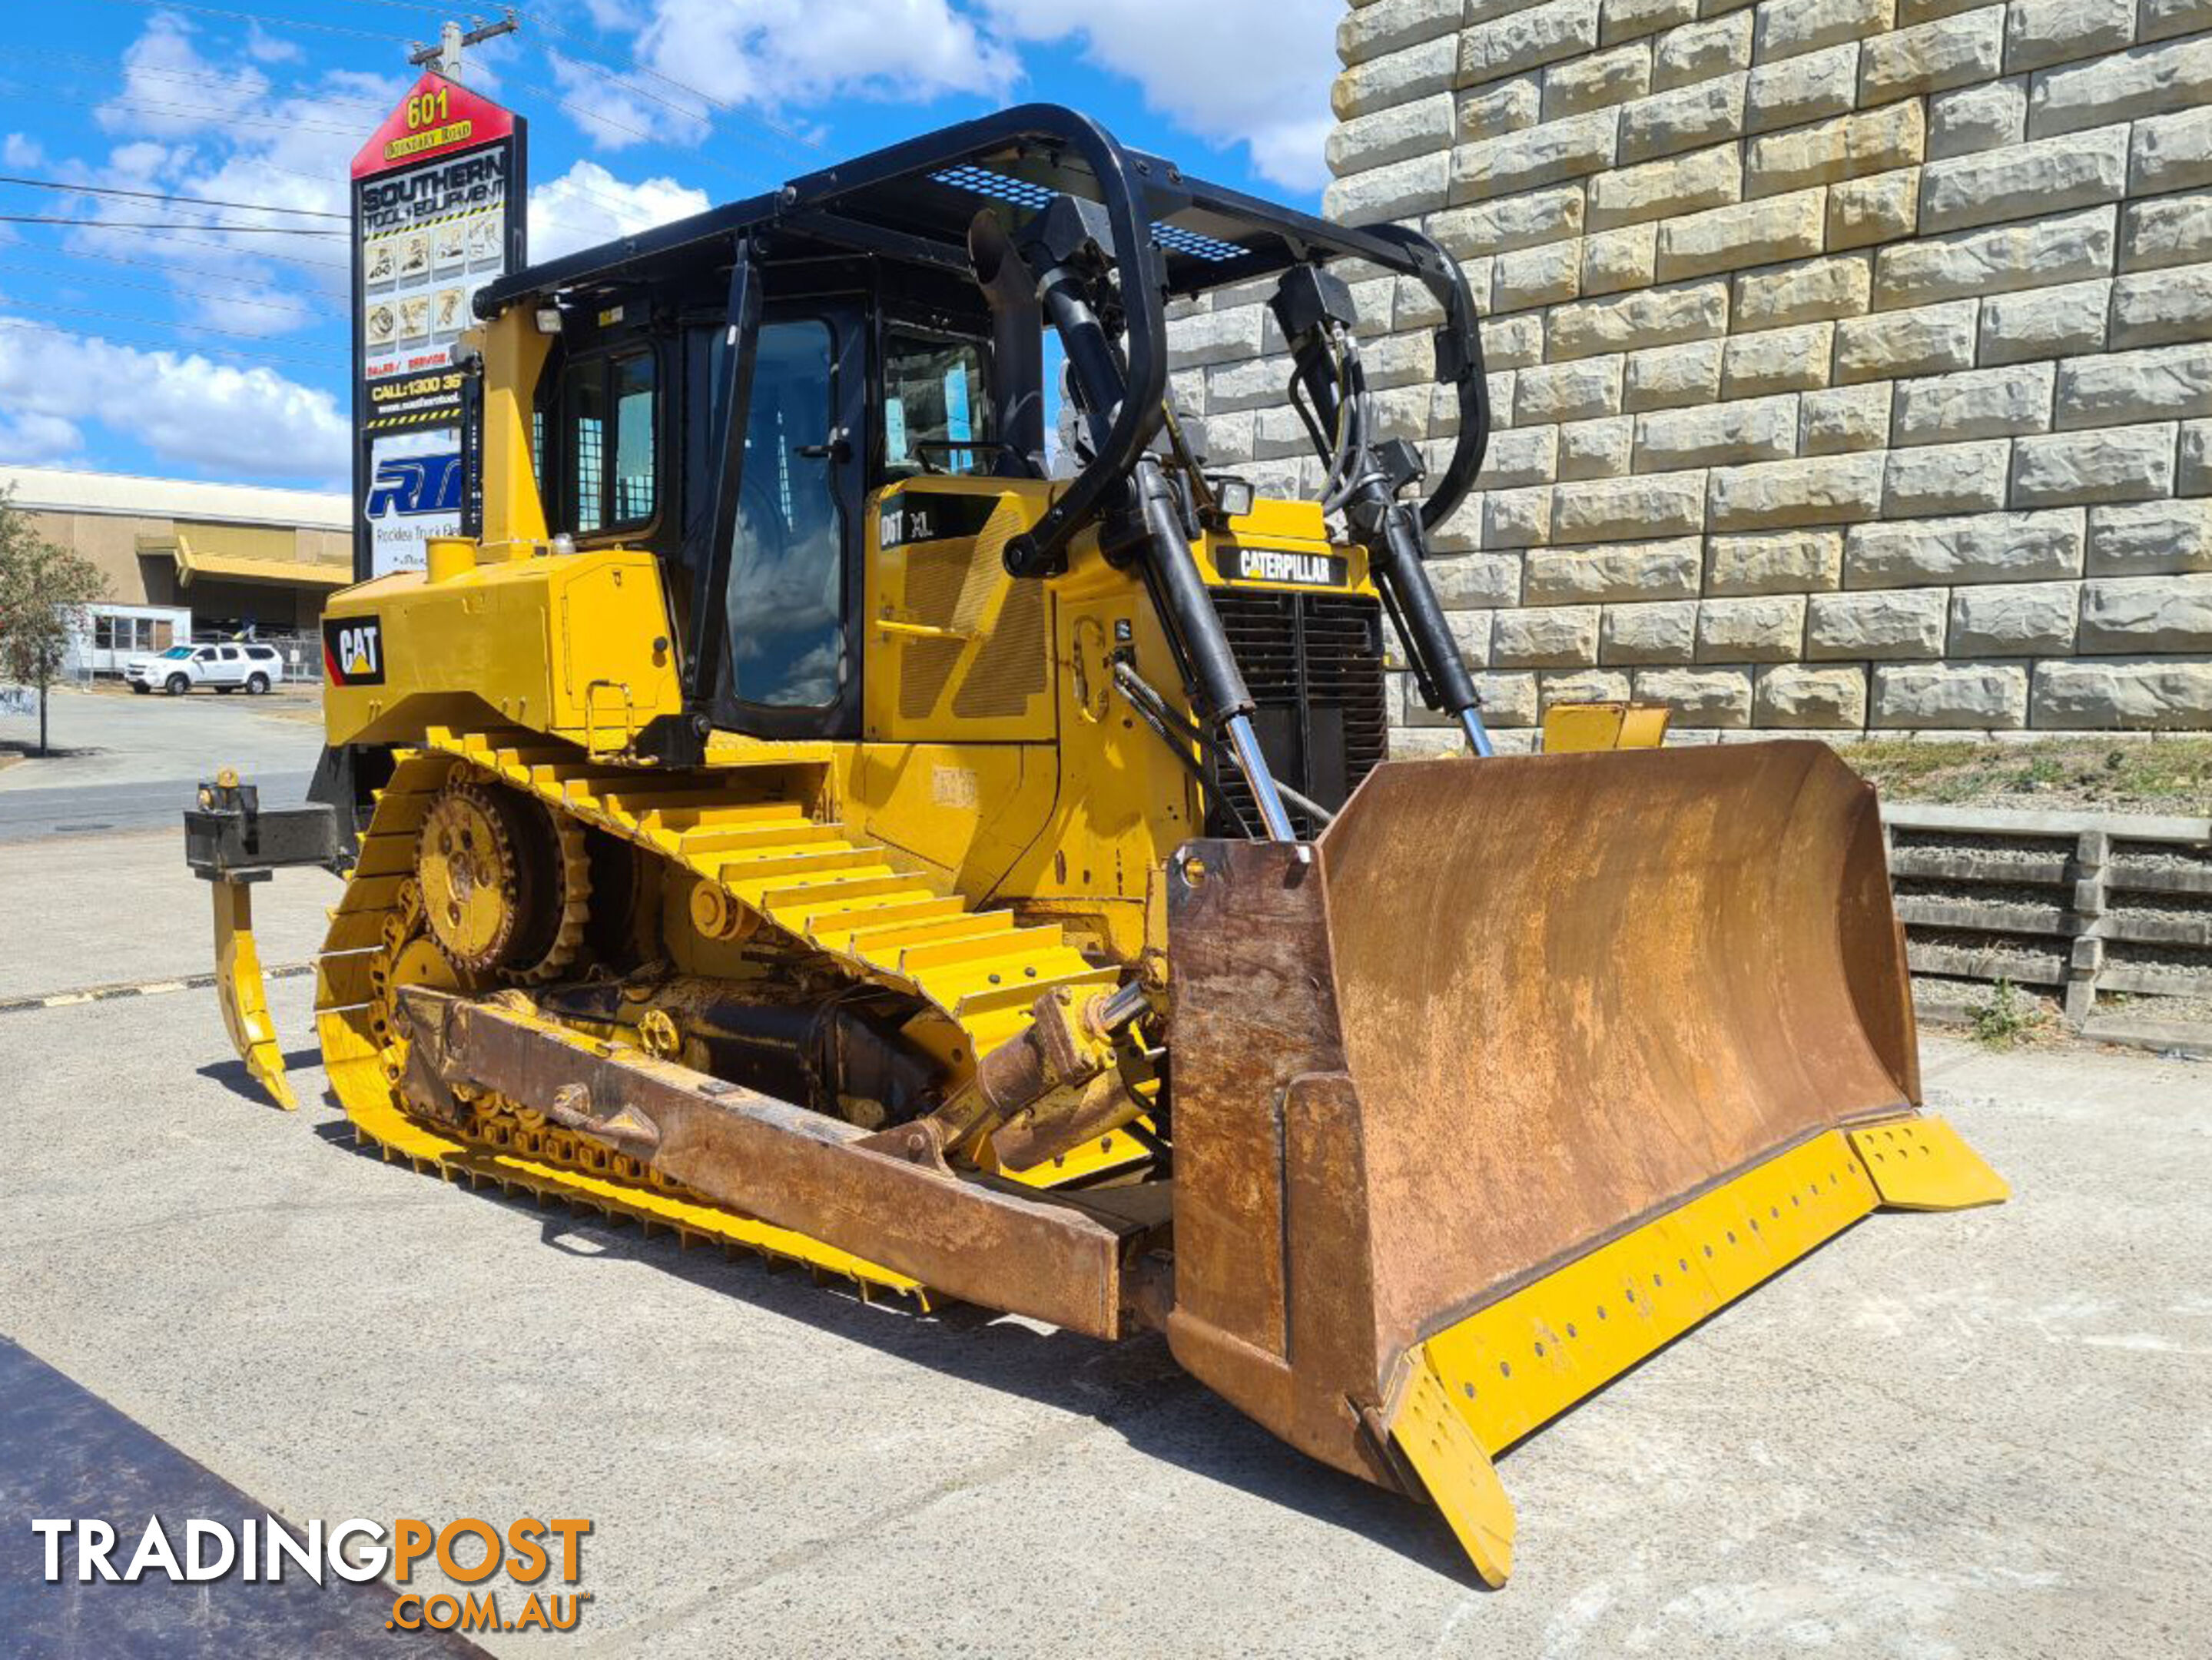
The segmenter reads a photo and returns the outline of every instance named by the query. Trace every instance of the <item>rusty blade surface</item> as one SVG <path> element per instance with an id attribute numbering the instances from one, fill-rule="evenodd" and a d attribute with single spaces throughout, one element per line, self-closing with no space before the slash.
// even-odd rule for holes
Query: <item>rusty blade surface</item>
<path id="1" fill-rule="evenodd" d="M 411 986 L 401 994 L 413 1036 L 410 1067 L 447 1085 L 465 1083 L 498 1092 L 635 1157 L 713 1201 L 897 1270 L 943 1293 L 1109 1339 L 1119 1335 L 1121 1237 L 1112 1227 L 1073 1207 L 1032 1199 L 859 1145 L 866 1133 L 851 1125 L 617 1044 L 603 1044 L 515 1008 Z"/>
<path id="2" fill-rule="evenodd" d="M 1391 1481 L 1390 1461 L 1358 1427 L 1412 1344 L 1765 1158 L 1832 1127 L 1910 1109 L 1913 1036 L 1872 792 L 1820 744 L 1785 742 L 1710 749 L 1387 763 L 1372 773 L 1302 866 L 1297 848 L 1195 843 L 1170 883 L 1177 1164 L 1176 1300 L 1169 1334 L 1185 1365 L 1288 1438 L 1340 1466 Z"/>
<path id="3" fill-rule="evenodd" d="M 1880 855 L 1875 794 L 1821 744 L 1805 742 L 1503 760 L 1496 767 L 1419 762 L 1379 770 L 1324 839 L 1331 936 L 1347 1063 L 1369 1124 L 1370 1190 L 1388 1270 L 1378 1285 L 1378 1317 L 1389 1335 L 1406 1342 L 1533 1273 L 1818 1130 L 1909 1106 L 1910 1081 L 1885 1052 L 1905 1004 L 1895 980 L 1894 936 L 1865 917 Z M 1888 1011 L 1884 1031 L 1869 1031 L 1870 1009 Z"/>

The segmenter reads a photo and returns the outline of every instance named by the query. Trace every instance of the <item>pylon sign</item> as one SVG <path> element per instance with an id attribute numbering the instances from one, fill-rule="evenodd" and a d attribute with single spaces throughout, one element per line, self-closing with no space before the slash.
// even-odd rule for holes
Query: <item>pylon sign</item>
<path id="1" fill-rule="evenodd" d="M 461 374 L 453 363 L 460 335 L 473 324 L 477 290 L 526 263 L 526 124 L 520 117 L 434 72 L 426 72 L 358 153 L 352 163 L 355 575 L 357 581 L 423 566 L 428 538 L 459 533 L 465 485 L 460 463 Z"/>

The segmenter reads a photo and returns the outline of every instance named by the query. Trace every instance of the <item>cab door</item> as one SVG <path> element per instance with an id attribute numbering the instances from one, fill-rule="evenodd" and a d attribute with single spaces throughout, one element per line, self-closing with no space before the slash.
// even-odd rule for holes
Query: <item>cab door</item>
<path id="1" fill-rule="evenodd" d="M 998 476 L 1001 447 L 993 429 L 985 347 L 981 340 L 893 321 L 883 327 L 880 459 L 867 526 L 866 736 L 902 742 L 1046 742 L 1054 735 L 1049 599 L 1045 583 L 1009 576 L 1001 558 L 1006 542 L 1036 522 L 1049 499 L 1047 482 Z"/>
<path id="2" fill-rule="evenodd" d="M 860 655 L 854 626 L 860 593 L 861 437 L 867 379 L 860 313 L 849 305 L 770 307 L 755 337 L 723 605 L 723 652 L 714 701 L 714 725 L 765 738 L 854 738 L 860 730 Z"/>
<path id="3" fill-rule="evenodd" d="M 242 650 L 234 646 L 217 647 L 214 671 L 210 678 L 212 684 L 225 686 L 236 686 L 243 684 L 245 674 Z"/>

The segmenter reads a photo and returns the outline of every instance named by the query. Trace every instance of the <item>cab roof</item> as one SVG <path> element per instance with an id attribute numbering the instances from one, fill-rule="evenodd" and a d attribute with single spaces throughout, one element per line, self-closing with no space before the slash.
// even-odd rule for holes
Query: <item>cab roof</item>
<path id="1" fill-rule="evenodd" d="M 1123 148 L 1094 121 L 1065 106 L 1033 103 L 923 135 L 793 180 L 773 191 L 522 270 L 489 284 L 478 297 L 477 312 L 486 318 L 521 301 L 634 277 L 637 268 L 691 251 L 719 254 L 737 238 L 775 229 L 805 240 L 965 272 L 967 230 L 979 209 L 995 208 L 1012 232 L 1060 192 L 1097 201 L 1109 198 L 1100 174 L 1110 172 L 1141 206 L 1168 294 L 1188 296 L 1307 262 L 1350 256 L 1408 274 L 1415 266 L 1402 244 L 1193 178 L 1170 160 Z"/>

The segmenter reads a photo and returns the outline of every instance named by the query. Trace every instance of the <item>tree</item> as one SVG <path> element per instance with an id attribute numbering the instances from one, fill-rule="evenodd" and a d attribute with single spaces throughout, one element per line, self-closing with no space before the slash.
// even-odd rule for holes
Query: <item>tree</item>
<path id="1" fill-rule="evenodd" d="M 39 754 L 47 753 L 47 691 L 63 667 L 70 638 L 86 628 L 86 607 L 106 593 L 106 579 L 93 562 L 37 535 L 27 516 L 13 504 L 12 488 L 0 491 L 0 677 L 37 689 L 40 701 Z"/>

